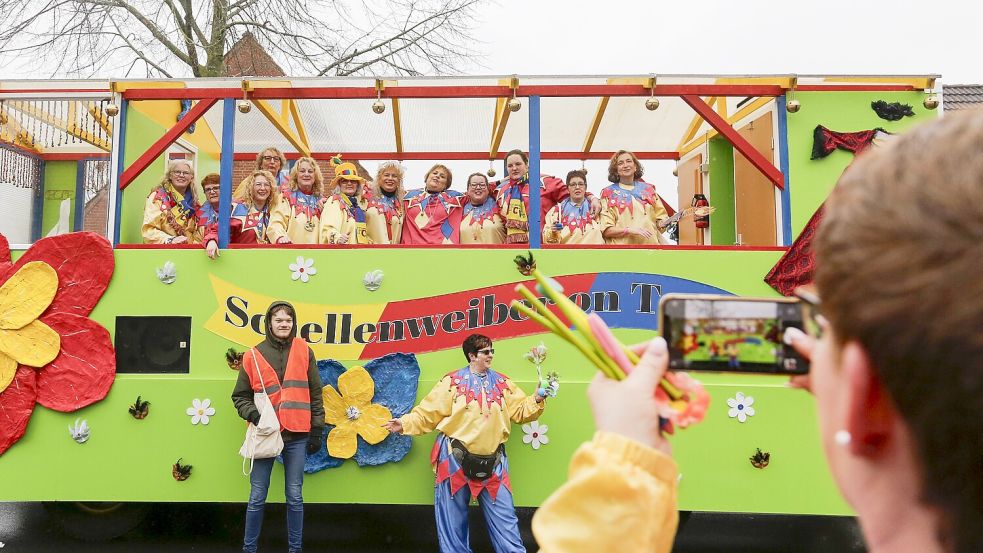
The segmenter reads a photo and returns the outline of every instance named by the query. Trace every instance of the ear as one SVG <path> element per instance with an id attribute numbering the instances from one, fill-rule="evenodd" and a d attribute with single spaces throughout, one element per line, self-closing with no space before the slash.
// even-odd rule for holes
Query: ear
<path id="1" fill-rule="evenodd" d="M 875 458 L 884 453 L 892 439 L 898 416 L 893 404 L 878 375 L 864 347 L 857 342 L 851 341 L 843 346 L 841 364 L 846 386 L 847 402 L 846 427 L 852 437 L 849 447 L 851 453 L 860 457 Z"/>

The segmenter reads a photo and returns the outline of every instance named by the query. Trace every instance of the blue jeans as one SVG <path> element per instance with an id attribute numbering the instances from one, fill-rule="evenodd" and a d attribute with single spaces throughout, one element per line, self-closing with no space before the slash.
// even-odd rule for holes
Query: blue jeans
<path id="1" fill-rule="evenodd" d="M 297 553 L 302 550 L 303 516 L 303 499 L 302 495 L 303 471 L 306 455 L 307 439 L 302 438 L 284 443 L 282 454 L 285 478 L 285 496 L 287 508 L 287 522 L 288 552 Z M 250 477 L 251 489 L 246 511 L 243 551 L 249 553 L 256 553 L 257 544 L 262 525 L 267 494 L 270 484 L 270 478 L 275 458 L 256 459 Z"/>

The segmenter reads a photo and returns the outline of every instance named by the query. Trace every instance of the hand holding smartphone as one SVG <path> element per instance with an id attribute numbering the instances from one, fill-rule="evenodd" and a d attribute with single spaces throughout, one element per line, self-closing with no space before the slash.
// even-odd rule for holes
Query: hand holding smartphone
<path id="1" fill-rule="evenodd" d="M 803 328 L 803 312 L 798 300 L 786 298 L 745 298 L 734 296 L 668 294 L 661 299 L 659 313 L 661 332 L 669 347 L 669 370 L 736 372 L 778 374 L 807 374 L 809 370 L 808 360 L 782 341 L 786 327 Z"/>

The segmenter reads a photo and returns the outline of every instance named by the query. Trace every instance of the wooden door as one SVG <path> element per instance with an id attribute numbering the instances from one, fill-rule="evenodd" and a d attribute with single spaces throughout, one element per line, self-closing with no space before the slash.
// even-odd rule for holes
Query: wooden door
<path id="1" fill-rule="evenodd" d="M 699 169 L 702 162 L 702 154 L 698 154 L 678 165 L 678 183 L 677 190 L 678 194 L 679 210 L 689 207 L 694 194 L 703 193 L 703 175 Z M 679 222 L 679 245 L 704 245 L 704 230 L 695 228 L 692 217 L 688 217 Z"/>
<path id="2" fill-rule="evenodd" d="M 775 186 L 742 155 L 735 148 L 734 161 L 736 230 L 739 242 L 743 245 L 762 246 L 774 246 L 777 242 L 777 231 L 775 211 Z M 773 162 L 774 158 L 772 113 L 767 113 L 737 131 L 759 152 L 767 159 Z"/>

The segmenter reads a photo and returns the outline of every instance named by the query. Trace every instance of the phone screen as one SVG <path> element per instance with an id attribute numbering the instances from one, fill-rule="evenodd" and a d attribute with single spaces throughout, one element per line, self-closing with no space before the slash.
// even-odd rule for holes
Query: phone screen
<path id="1" fill-rule="evenodd" d="M 781 340 L 785 329 L 791 327 L 802 328 L 801 308 L 798 302 L 742 299 L 731 296 L 687 298 L 679 296 L 667 296 L 662 306 L 662 329 L 670 350 L 670 369 L 742 372 L 803 374 L 808 372 L 808 362 Z"/>

